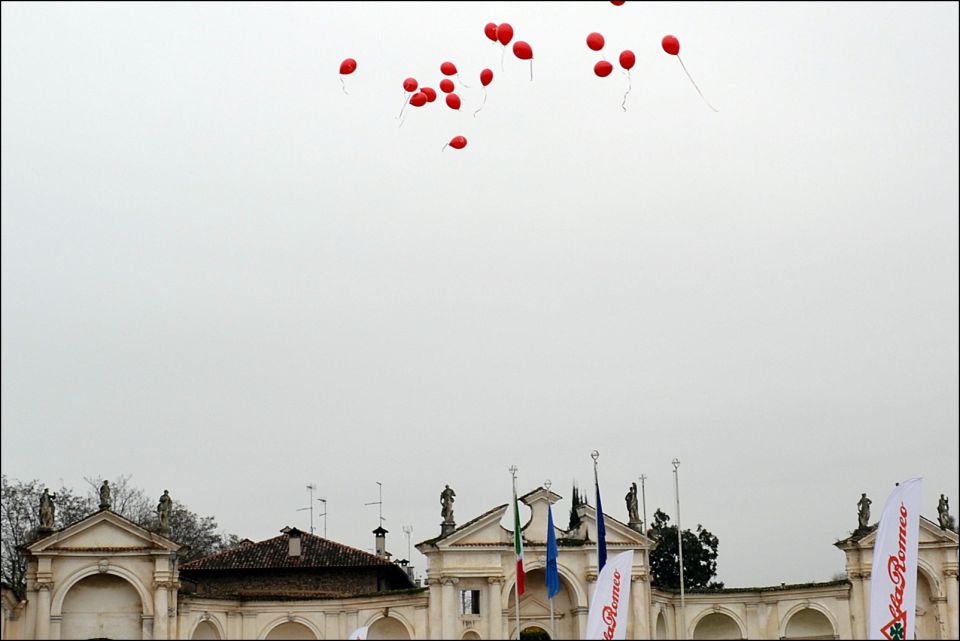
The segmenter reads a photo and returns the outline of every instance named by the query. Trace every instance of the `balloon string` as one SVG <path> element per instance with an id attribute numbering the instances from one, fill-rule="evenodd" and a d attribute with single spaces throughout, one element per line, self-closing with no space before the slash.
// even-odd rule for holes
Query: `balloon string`
<path id="1" fill-rule="evenodd" d="M 503 73 L 504 69 L 504 63 L 505 49 L 506 51 L 505 45 L 500 45 L 502 46 L 501 59 L 501 70 Z"/>
<path id="2" fill-rule="evenodd" d="M 345 84 L 342 76 L 340 76 L 340 80 L 344 94 L 349 95 L 345 87 Z"/>
<path id="3" fill-rule="evenodd" d="M 530 63 L 530 81 L 533 81 L 533 61 L 531 58 Z"/>
<path id="4" fill-rule="evenodd" d="M 471 87 L 465 83 L 459 75 L 459 73 L 457 73 L 457 78 L 460 82 L 462 86 L 469 89 Z"/>
<path id="5" fill-rule="evenodd" d="M 405 116 L 405 112 L 400 120 L 400 124 L 399 122 L 398 128 L 402 127 L 403 123 L 404 125 L 406 114 Z"/>
<path id="6" fill-rule="evenodd" d="M 402 117 L 408 102 L 408 92 L 404 91 L 403 105 L 402 106 L 401 111 L 396 118 L 397 119 L 401 118 Z"/>
<path id="7" fill-rule="evenodd" d="M 444 152 L 447 147 L 448 145 L 449 147 L 449 143 L 446 143 L 443 147 L 441 151 Z"/>
<path id="8" fill-rule="evenodd" d="M 478 112 L 482 110 L 482 109 L 485 104 L 487 97 L 487 93 L 484 85 L 483 90 L 483 100 L 481 106 L 473 113 L 474 119 L 476 116 Z"/>
<path id="9" fill-rule="evenodd" d="M 715 113 L 719 111 L 711 105 L 704 96 L 695 82 L 692 77 L 687 70 L 682 60 L 678 54 L 677 58 L 680 62 L 680 63 L 688 77 L 700 96 L 704 101 Z"/>
<path id="10" fill-rule="evenodd" d="M 627 112 L 626 105 L 627 96 L 632 89 L 632 83 L 630 71 L 628 70 L 625 72 L 628 78 L 628 89 L 624 95 L 622 105 L 621 105 L 624 112 Z"/>

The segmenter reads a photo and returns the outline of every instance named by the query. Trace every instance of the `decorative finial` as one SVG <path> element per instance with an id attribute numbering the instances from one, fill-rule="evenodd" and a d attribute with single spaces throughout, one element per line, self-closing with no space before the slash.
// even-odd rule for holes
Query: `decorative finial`
<path id="1" fill-rule="evenodd" d="M 544 483 L 544 488 L 549 492 L 552 485 L 552 483 L 550 479 L 546 479 Z"/>
<path id="2" fill-rule="evenodd" d="M 672 460 L 672 465 L 676 471 L 680 464 L 680 461 L 677 457 Z"/>
<path id="3" fill-rule="evenodd" d="M 513 465 L 507 470 L 510 472 L 514 479 L 516 478 L 516 473 L 519 469 L 514 465 Z"/>
<path id="4" fill-rule="evenodd" d="M 591 452 L 591 457 L 594 461 L 596 464 L 599 457 L 599 453 L 596 449 Z"/>

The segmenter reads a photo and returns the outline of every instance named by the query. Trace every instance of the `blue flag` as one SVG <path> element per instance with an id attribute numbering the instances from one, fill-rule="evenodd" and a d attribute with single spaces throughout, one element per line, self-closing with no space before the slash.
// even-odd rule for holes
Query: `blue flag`
<path id="1" fill-rule="evenodd" d="M 545 570 L 547 592 L 548 598 L 551 599 L 560 591 L 560 582 L 558 570 L 558 550 L 552 514 L 552 508 L 548 503 L 548 525 L 546 555 L 546 572 Z"/>
<path id="2" fill-rule="evenodd" d="M 597 530 L 598 568 L 598 572 L 602 570 L 606 562 L 607 554 L 605 536 L 605 526 L 598 481 L 597 480 L 596 489 L 597 515 Z"/>

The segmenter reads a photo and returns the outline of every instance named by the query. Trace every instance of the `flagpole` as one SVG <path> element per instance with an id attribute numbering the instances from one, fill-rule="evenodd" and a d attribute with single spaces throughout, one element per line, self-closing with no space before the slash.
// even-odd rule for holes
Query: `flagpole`
<path id="1" fill-rule="evenodd" d="M 591 452 L 591 458 L 593 458 L 595 482 L 595 488 L 599 488 L 598 479 L 598 463 L 599 453 L 596 449 Z M 598 574 L 600 570 L 600 552 L 599 529 L 599 520 L 602 516 L 598 513 L 597 522 L 598 527 L 597 557 Z"/>
<path id="2" fill-rule="evenodd" d="M 550 613 L 551 638 L 556 638 L 556 633 L 554 617 L 554 607 L 553 596 L 550 595 L 548 590 L 548 597 Z M 548 493 L 548 510 L 551 509 L 550 504 L 549 494 L 552 483 L 549 478 L 544 482 L 544 486 Z M 548 545 L 547 557 L 547 561 L 549 564 L 549 547 Z M 547 569 L 545 566 L 545 575 Z M 549 531 L 548 536 L 549 538 Z"/>
<path id="3" fill-rule="evenodd" d="M 518 641 L 520 638 L 520 606 L 519 583 L 519 575 L 515 583 L 516 607 L 517 637 Z M 518 468 L 514 465 L 509 468 L 509 470 L 512 476 L 512 486 L 514 509 L 516 514 L 517 506 L 516 475 Z M 517 528 L 518 521 L 515 515 L 515 528 Z M 523 536 L 520 534 L 515 532 L 515 536 Z"/>
<path id="4" fill-rule="evenodd" d="M 642 502 L 643 508 L 643 521 L 644 535 L 646 535 L 649 529 L 649 525 L 647 522 L 647 517 L 645 499 L 645 481 L 648 477 L 644 474 L 640 474 L 639 479 L 641 482 Z"/>
<path id="5" fill-rule="evenodd" d="M 685 600 L 684 578 L 682 548 L 682 532 L 680 516 L 679 488 L 678 481 L 678 469 L 680 462 L 679 458 L 674 458 L 672 464 L 674 469 L 676 506 L 677 518 L 678 546 L 679 553 L 681 612 L 682 629 L 680 639 L 686 639 L 686 623 Z"/>

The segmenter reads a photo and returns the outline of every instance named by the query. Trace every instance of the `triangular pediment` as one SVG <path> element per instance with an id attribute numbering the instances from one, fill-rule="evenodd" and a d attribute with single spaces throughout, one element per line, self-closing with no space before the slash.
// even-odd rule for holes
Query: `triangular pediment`
<path id="1" fill-rule="evenodd" d="M 509 505 L 502 505 L 487 512 L 463 525 L 447 536 L 435 541 L 434 545 L 439 548 L 443 548 L 451 546 L 512 544 L 512 534 L 501 526 L 500 522 Z"/>
<path id="2" fill-rule="evenodd" d="M 653 547 L 653 541 L 641 533 L 634 530 L 625 524 L 605 513 L 604 517 L 605 539 L 608 546 L 612 544 L 621 544 L 636 547 Z M 591 541 L 597 541 L 597 513 L 595 507 L 588 505 L 578 506 L 578 513 L 581 519 L 581 525 L 579 530 L 588 532 Z"/>
<path id="3" fill-rule="evenodd" d="M 921 515 L 919 526 L 919 545 L 922 547 L 926 546 L 930 547 L 943 545 L 952 546 L 957 546 L 960 539 L 956 533 L 949 530 L 941 529 L 938 524 Z M 872 548 L 875 544 L 877 533 L 876 523 L 870 532 L 855 540 L 855 546 L 862 548 Z M 851 541 L 852 537 L 838 543 L 843 544 Z"/>
<path id="4" fill-rule="evenodd" d="M 59 553 L 74 551 L 109 550 L 113 551 L 138 550 L 176 551 L 182 547 L 171 540 L 145 529 L 107 509 L 96 513 L 76 523 L 36 541 L 26 548 L 35 555 L 55 551 Z"/>

